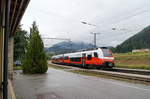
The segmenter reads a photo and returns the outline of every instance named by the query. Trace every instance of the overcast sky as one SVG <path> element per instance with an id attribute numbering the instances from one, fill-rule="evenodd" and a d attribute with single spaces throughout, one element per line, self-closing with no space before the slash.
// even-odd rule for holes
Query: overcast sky
<path id="1" fill-rule="evenodd" d="M 39 27 L 40 33 L 42 37 L 59 38 L 69 38 L 73 41 L 81 41 L 89 43 L 93 43 L 93 35 L 89 33 L 91 32 L 102 33 L 99 35 L 97 35 L 97 45 L 100 46 L 115 46 L 119 44 L 125 40 L 141 30 L 145 27 L 149 25 L 150 25 L 150 0 L 31 0 L 31 1 L 26 11 L 21 23 L 23 24 L 23 28 L 29 31 L 29 27 L 30 27 L 33 21 L 36 21 Z M 44 40 L 45 46 L 50 46 L 58 42 L 57 40 Z M 87 22 L 92 25 L 89 25 L 81 23 L 82 21 Z M 116 28 L 116 30 L 112 30 L 112 28 Z"/>

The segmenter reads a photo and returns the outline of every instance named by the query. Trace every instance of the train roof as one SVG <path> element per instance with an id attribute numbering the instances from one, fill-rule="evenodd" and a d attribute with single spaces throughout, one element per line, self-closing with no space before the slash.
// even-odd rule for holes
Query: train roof
<path id="1" fill-rule="evenodd" d="M 88 50 L 75 52 L 63 54 L 63 56 L 74 56 L 75 55 L 81 57 L 82 52 L 83 53 L 87 53 L 98 52 L 99 49 L 94 49 L 92 50 Z"/>
<path id="2" fill-rule="evenodd" d="M 101 49 L 110 49 L 107 47 L 98 47 L 100 48 L 96 48 L 84 50 L 75 52 L 62 54 L 56 55 L 53 57 L 51 58 L 56 58 L 70 55 L 75 55 L 76 53 L 76 55 L 83 53 L 89 53 L 96 52 Z M 79 55 L 79 56 L 80 56 L 81 55 Z"/>

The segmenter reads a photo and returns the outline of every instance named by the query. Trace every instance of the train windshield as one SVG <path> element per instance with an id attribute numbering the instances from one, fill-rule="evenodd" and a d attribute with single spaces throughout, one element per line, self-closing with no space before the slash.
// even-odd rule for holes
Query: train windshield
<path id="1" fill-rule="evenodd" d="M 104 56 L 105 57 L 111 57 L 112 55 L 112 53 L 110 49 L 102 49 Z"/>

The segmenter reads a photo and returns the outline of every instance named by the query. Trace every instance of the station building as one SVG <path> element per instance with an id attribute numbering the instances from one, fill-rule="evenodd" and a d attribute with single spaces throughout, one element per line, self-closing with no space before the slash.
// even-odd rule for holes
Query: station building
<path id="1" fill-rule="evenodd" d="M 14 41 L 15 32 L 21 20 L 28 5 L 30 0 L 0 0 L 0 99 L 14 99 L 14 96 L 12 94 L 11 89 L 12 91 L 11 85 L 11 81 L 13 78 L 13 63 Z"/>

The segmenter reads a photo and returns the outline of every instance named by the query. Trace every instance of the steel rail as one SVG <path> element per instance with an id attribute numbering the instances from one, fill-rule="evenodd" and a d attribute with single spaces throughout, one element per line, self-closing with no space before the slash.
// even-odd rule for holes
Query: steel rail
<path id="1" fill-rule="evenodd" d="M 100 70 L 96 69 L 85 69 L 77 67 L 72 66 L 68 65 L 70 66 L 62 65 L 61 65 L 50 63 L 51 64 L 58 66 L 62 66 L 72 68 L 72 70 L 77 70 L 86 71 L 86 72 L 98 74 L 102 75 L 106 75 L 107 76 L 119 78 L 132 80 L 144 82 L 148 82 L 149 84 L 150 80 L 150 76 L 149 75 L 145 75 L 137 74 L 139 72 L 143 72 L 144 74 L 144 72 L 148 72 L 149 74 L 150 71 L 149 70 L 136 70 L 138 71 L 137 73 L 133 73 L 129 72 L 131 73 L 128 72 L 123 72 L 123 70 L 123 69 L 119 68 L 111 69 L 104 69 Z M 128 71 L 132 70 L 130 71 L 137 71 L 135 70 L 129 69 L 127 69 Z M 124 71 L 126 70 L 126 69 L 125 68 Z M 122 72 L 120 71 L 122 70 Z"/>

